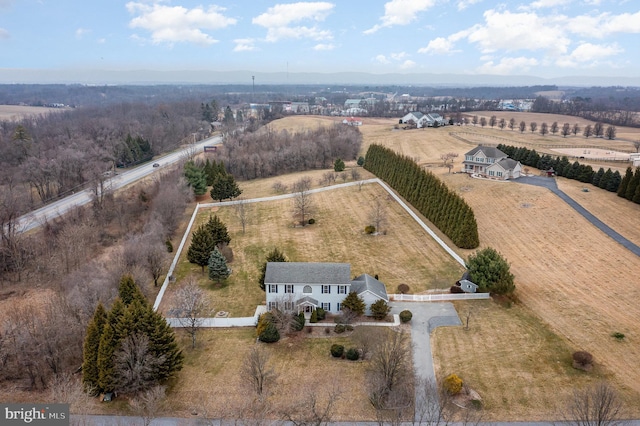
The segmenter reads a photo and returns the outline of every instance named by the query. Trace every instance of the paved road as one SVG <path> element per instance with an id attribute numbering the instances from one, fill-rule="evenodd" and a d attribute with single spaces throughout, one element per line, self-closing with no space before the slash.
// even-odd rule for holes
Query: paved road
<path id="1" fill-rule="evenodd" d="M 620 244 L 638 256 L 640 256 L 640 247 L 627 239 L 604 223 L 592 214 L 561 190 L 557 186 L 556 180 L 548 177 L 529 176 L 516 179 L 511 182 L 533 185 L 547 188 L 557 195 L 600 230 Z"/>
<path id="2" fill-rule="evenodd" d="M 190 151 L 202 149 L 206 145 L 212 145 L 221 143 L 221 136 L 217 136 L 200 141 L 196 144 L 188 146 L 177 151 L 155 159 L 154 163 L 159 163 L 160 167 L 154 168 L 151 162 L 140 166 L 112 177 L 105 182 L 105 186 L 113 190 L 119 189 L 153 173 L 161 171 L 166 166 L 181 161 Z M 20 217 L 18 221 L 17 228 L 23 233 L 40 226 L 46 221 L 64 214 L 75 207 L 88 204 L 93 198 L 92 190 L 86 189 L 46 205 L 41 208 Z"/>

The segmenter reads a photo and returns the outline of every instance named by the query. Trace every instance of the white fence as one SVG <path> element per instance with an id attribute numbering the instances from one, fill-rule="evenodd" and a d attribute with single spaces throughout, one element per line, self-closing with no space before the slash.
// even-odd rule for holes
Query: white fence
<path id="1" fill-rule="evenodd" d="M 202 318 L 198 318 L 198 327 L 204 328 L 227 327 L 252 327 L 256 326 L 260 315 L 266 312 L 267 310 L 265 305 L 259 305 L 256 309 L 254 316 L 250 317 L 236 317 L 238 318 L 228 317 Z M 171 327 L 178 328 L 185 326 L 185 321 L 178 318 L 165 318 Z"/>
<path id="2" fill-rule="evenodd" d="M 460 300 L 471 300 L 490 299 L 490 293 L 470 293 L 458 294 L 444 293 L 442 294 L 420 294 L 416 295 L 410 294 L 388 294 L 390 301 L 401 301 L 424 302 L 437 301 Z"/>

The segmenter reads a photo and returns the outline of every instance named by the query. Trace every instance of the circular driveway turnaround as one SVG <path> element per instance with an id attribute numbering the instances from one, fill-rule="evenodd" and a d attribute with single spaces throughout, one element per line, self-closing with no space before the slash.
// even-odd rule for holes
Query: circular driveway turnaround
<path id="1" fill-rule="evenodd" d="M 554 178 L 534 176 L 529 176 L 525 177 L 521 177 L 512 181 L 512 182 L 537 186 L 544 187 L 549 189 L 585 218 L 591 223 L 611 238 L 638 256 L 640 256 L 640 247 L 627 239 L 600 220 L 561 190 L 557 186 L 556 180 Z"/>

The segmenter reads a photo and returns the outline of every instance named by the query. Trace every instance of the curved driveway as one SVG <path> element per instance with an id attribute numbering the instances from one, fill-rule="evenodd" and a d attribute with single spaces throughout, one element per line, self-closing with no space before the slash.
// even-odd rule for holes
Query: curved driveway
<path id="1" fill-rule="evenodd" d="M 607 235 L 626 248 L 638 256 L 640 256 L 640 247 L 627 239 L 615 231 L 592 214 L 565 193 L 558 188 L 555 179 L 546 177 L 528 176 L 526 177 L 521 177 L 512 181 L 516 183 L 526 184 L 543 187 L 547 188 L 557 195 L 595 226 Z"/>

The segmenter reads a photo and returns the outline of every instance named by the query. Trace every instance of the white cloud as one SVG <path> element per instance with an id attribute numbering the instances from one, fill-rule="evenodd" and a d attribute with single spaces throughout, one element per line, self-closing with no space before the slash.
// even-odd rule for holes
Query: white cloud
<path id="1" fill-rule="evenodd" d="M 317 51 L 328 51 L 336 49 L 334 48 L 336 47 L 332 44 L 326 44 L 321 43 L 319 44 L 315 45 L 313 49 Z"/>
<path id="2" fill-rule="evenodd" d="M 10 38 L 10 34 L 6 29 L 2 28 L 0 28 L 0 40 L 4 39 L 8 39 Z"/>
<path id="3" fill-rule="evenodd" d="M 90 32 L 91 31 L 83 28 L 79 28 L 75 31 L 75 35 L 77 39 L 82 39 L 84 35 Z"/>
<path id="4" fill-rule="evenodd" d="M 403 62 L 399 67 L 404 70 L 414 68 L 416 64 L 414 61 L 410 60 L 407 60 Z"/>
<path id="5" fill-rule="evenodd" d="M 457 8 L 460 12 L 468 7 L 481 2 L 483 0 L 458 0 L 457 4 Z"/>
<path id="6" fill-rule="evenodd" d="M 468 31 L 468 42 L 479 44 L 483 53 L 489 53 L 500 50 L 508 51 L 527 50 L 544 50 L 556 55 L 566 52 L 571 41 L 565 35 L 563 29 L 564 22 L 561 18 L 541 17 L 534 13 L 512 13 L 508 11 L 501 12 L 493 10 L 489 10 L 484 13 L 485 25 L 477 25 Z"/>
<path id="7" fill-rule="evenodd" d="M 270 8 L 264 13 L 252 19 L 252 23 L 263 27 L 267 29 L 266 41 L 273 42 L 283 39 L 291 38 L 294 39 L 309 38 L 315 40 L 328 40 L 333 38 L 331 31 L 321 29 L 316 26 L 290 26 L 301 21 L 309 21 L 322 22 L 332 12 L 335 5 L 327 2 L 311 2 L 309 3 L 299 2 L 290 4 L 278 4 Z"/>
<path id="8" fill-rule="evenodd" d="M 365 34 L 371 34 L 382 28 L 398 25 L 406 25 L 416 20 L 418 14 L 431 8 L 436 4 L 436 0 L 391 0 L 384 5 L 385 13 L 380 19 L 383 23 L 374 25 L 372 28 L 364 31 Z"/>
<path id="9" fill-rule="evenodd" d="M 129 23 L 130 28 L 139 28 L 150 32 L 152 41 L 157 44 L 164 43 L 172 44 L 176 42 L 188 42 L 206 45 L 218 42 L 203 30 L 217 30 L 235 24 L 237 20 L 223 15 L 225 8 L 211 5 L 207 10 L 200 7 L 189 9 L 179 6 L 166 6 L 158 3 L 148 4 L 140 2 L 128 2 L 126 7 L 130 13 L 136 15 Z"/>
<path id="10" fill-rule="evenodd" d="M 97 43 L 100 44 L 104 44 L 106 43 L 106 39 L 105 38 L 101 38 L 97 40 Z"/>
<path id="11" fill-rule="evenodd" d="M 406 52 L 399 52 L 397 53 L 392 53 L 390 54 L 391 58 L 397 61 L 399 61 L 407 57 L 408 56 Z"/>
<path id="12" fill-rule="evenodd" d="M 417 53 L 438 54 L 450 54 L 453 49 L 453 44 L 449 38 L 438 37 L 430 41 L 427 46 L 419 49 Z"/>
<path id="13" fill-rule="evenodd" d="M 391 62 L 391 61 L 387 59 L 385 55 L 379 54 L 381 55 L 377 55 L 375 58 L 376 61 L 382 64 L 390 64 Z"/>
<path id="14" fill-rule="evenodd" d="M 255 40 L 251 38 L 246 38 L 242 39 L 235 39 L 234 42 L 236 45 L 233 50 L 236 52 L 252 51 L 257 50 L 256 46 L 255 45 Z"/>
<path id="15" fill-rule="evenodd" d="M 516 58 L 502 58 L 499 63 L 495 63 L 492 61 L 487 62 L 480 66 L 476 71 L 482 74 L 488 74 L 507 75 L 515 73 L 526 73 L 534 66 L 538 65 L 538 61 L 534 58 L 518 57 Z"/>
<path id="16" fill-rule="evenodd" d="M 598 64 L 604 58 L 622 53 L 624 50 L 614 43 L 609 45 L 603 44 L 598 45 L 589 43 L 582 43 L 577 47 L 567 56 L 559 58 L 556 62 L 558 66 L 567 68 L 572 67 L 576 67 L 593 66 Z"/>
<path id="17" fill-rule="evenodd" d="M 569 4 L 574 1 L 572 0 L 537 0 L 530 4 L 529 6 L 536 9 L 543 8 L 548 8 L 562 6 Z"/>
<path id="18" fill-rule="evenodd" d="M 567 30 L 572 33 L 580 35 L 584 37 L 591 37 L 602 38 L 617 33 L 640 33 L 640 25 L 637 24 L 640 20 L 640 11 L 634 14 L 626 13 L 615 15 L 608 13 L 604 13 L 597 15 L 581 15 L 574 18 L 570 19 L 567 25 Z"/>

